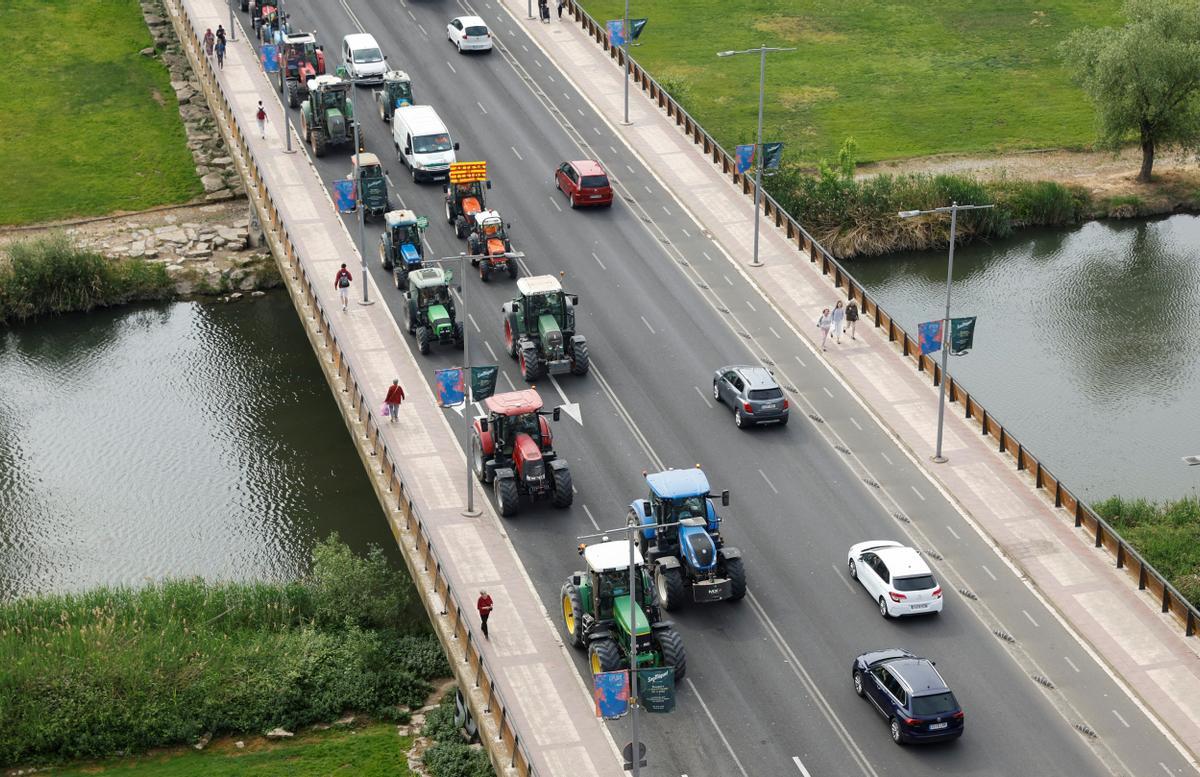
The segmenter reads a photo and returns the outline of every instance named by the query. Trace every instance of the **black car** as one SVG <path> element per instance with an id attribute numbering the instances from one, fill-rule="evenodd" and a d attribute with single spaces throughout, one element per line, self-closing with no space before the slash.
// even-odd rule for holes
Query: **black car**
<path id="1" fill-rule="evenodd" d="M 852 674 L 855 691 L 860 696 L 867 698 L 889 722 L 891 737 L 895 743 L 937 741 L 956 738 L 962 735 L 964 728 L 964 712 L 932 662 L 901 649 L 889 649 L 862 654 L 854 660 Z"/>

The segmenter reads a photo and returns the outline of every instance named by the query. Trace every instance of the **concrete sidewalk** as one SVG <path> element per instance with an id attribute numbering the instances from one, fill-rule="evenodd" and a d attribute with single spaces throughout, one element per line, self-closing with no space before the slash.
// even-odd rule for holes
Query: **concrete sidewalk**
<path id="1" fill-rule="evenodd" d="M 424 529 L 435 550 L 436 571 L 422 565 L 420 541 L 390 496 L 384 504 L 419 588 L 466 693 L 472 690 L 474 671 L 463 651 L 473 647 L 482 653 L 509 719 L 541 777 L 568 775 L 616 777 L 621 774 L 619 755 L 606 727 L 595 717 L 589 695 L 486 496 L 476 487 L 474 504 L 483 511 L 479 517 L 465 517 L 466 456 L 455 437 L 467 428 L 452 429 L 437 405 L 418 361 L 385 304 L 361 305 L 361 265 L 356 249 L 317 173 L 304 153 L 285 154 L 285 113 L 273 84 L 265 77 L 241 27 L 236 42 L 229 45 L 224 69 L 215 76 L 244 139 L 250 167 L 256 167 L 315 296 L 316 305 L 308 307 L 304 288 L 296 305 L 315 343 L 323 339 L 322 310 L 334 345 L 326 352 L 317 348 L 347 421 L 382 498 L 392 486 L 384 467 L 390 465 L 376 443 L 383 442 L 414 496 Z M 196 40 L 206 28 L 230 23 L 225 0 L 182 0 Z M 397 377 L 408 393 L 397 423 L 380 423 L 378 441 L 365 421 L 368 411 L 377 416 L 387 388 Z M 479 589 L 487 589 L 495 602 L 490 639 L 482 639 L 473 605 Z M 346 262 L 355 278 L 348 310 L 343 312 L 333 280 L 340 263 Z M 254 116 L 261 100 L 268 115 L 265 138 L 260 137 Z M 474 690 L 482 734 L 486 717 L 499 717 L 495 708 L 485 714 Z M 450 582 L 452 597 L 435 586 L 438 573 Z M 379 300 L 381 292 L 368 278 L 370 298 Z M 304 278 L 287 279 L 295 295 Z M 365 394 L 365 406 L 353 406 L 358 390 Z M 470 645 L 463 646 L 460 608 Z M 504 732 L 504 720 L 492 726 Z"/>
<path id="2" fill-rule="evenodd" d="M 1132 695 L 1192 753 L 1193 765 L 1200 748 L 1200 652 L 1196 640 L 1185 637 L 1178 621 L 1159 612 L 1156 601 L 1137 590 L 1126 575 L 1115 568 L 1108 550 L 1098 549 L 994 447 L 994 441 L 958 415 L 960 406 L 948 406 L 944 448 L 949 464 L 930 463 L 936 432 L 938 392 L 867 319 L 858 328 L 858 339 L 830 349 L 824 360 L 902 445 L 944 495 L 986 533 L 1050 605 Z M 733 261 L 794 326 L 796 330 L 820 348 L 814 323 L 822 309 L 845 295 L 765 216 L 762 222 L 760 253 L 765 268 L 743 269 L 752 252 L 754 210 L 752 198 L 745 196 L 680 128 L 634 84 L 630 84 L 630 126 L 622 126 L 624 72 L 612 57 L 568 15 L 547 25 L 526 19 L 525 0 L 502 0 L 503 7 L 523 27 L 666 188 L 670 189 Z"/>

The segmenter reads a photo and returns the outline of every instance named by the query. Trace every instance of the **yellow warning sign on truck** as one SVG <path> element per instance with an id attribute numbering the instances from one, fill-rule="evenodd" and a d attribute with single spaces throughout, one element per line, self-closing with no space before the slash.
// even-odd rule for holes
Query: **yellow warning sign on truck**
<path id="1" fill-rule="evenodd" d="M 457 162 L 450 165 L 449 177 L 451 183 L 468 183 L 487 180 L 487 165 L 486 161 L 472 161 L 470 162 Z"/>

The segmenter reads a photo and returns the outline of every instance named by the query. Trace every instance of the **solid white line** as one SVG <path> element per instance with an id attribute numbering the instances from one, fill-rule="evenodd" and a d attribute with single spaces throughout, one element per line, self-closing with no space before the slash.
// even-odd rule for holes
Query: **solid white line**
<path id="1" fill-rule="evenodd" d="M 484 343 L 491 357 L 495 361 L 499 361 L 492 347 L 489 342 L 485 340 Z"/>
<path id="2" fill-rule="evenodd" d="M 550 201 L 559 212 L 562 212 L 562 208 L 558 203 L 555 197 L 547 197 Z"/>
<path id="3" fill-rule="evenodd" d="M 687 677 L 686 682 L 697 699 L 700 703 L 705 713 L 741 774 L 745 777 L 749 776 L 720 727 L 719 727 L 708 706 L 700 695 L 692 679 L 693 678 Z"/>
<path id="4" fill-rule="evenodd" d="M 770 480 L 762 469 L 758 469 L 759 473 L 767 484 L 775 494 L 779 495 L 779 492 Z"/>
<path id="5" fill-rule="evenodd" d="M 712 261 L 712 257 L 706 252 L 702 251 L 702 255 L 709 261 Z"/>
<path id="6" fill-rule="evenodd" d="M 1064 659 L 1073 670 L 1079 674 L 1080 670 L 1068 656 L 1064 656 Z"/>
<path id="7" fill-rule="evenodd" d="M 832 393 L 827 387 L 822 386 L 823 391 L 826 393 L 829 398 L 833 398 L 834 395 Z"/>
<path id="8" fill-rule="evenodd" d="M 601 531 L 600 527 L 594 518 L 590 510 L 586 504 L 583 504 L 582 506 L 589 520 L 597 532 Z"/>
<path id="9" fill-rule="evenodd" d="M 852 424 L 859 430 L 862 431 L 862 428 L 860 424 L 852 417 L 848 418 Z"/>
<path id="10" fill-rule="evenodd" d="M 747 300 L 746 303 L 747 307 L 751 310 L 755 312 L 757 312 L 757 310 L 749 300 Z"/>
<path id="11" fill-rule="evenodd" d="M 455 73 L 457 72 L 453 66 L 449 61 L 446 61 L 446 63 L 451 70 L 451 71 Z"/>
<path id="12" fill-rule="evenodd" d="M 805 363 L 798 355 L 794 357 L 796 360 L 802 367 L 806 368 L 807 365 Z"/>
<path id="13" fill-rule="evenodd" d="M 793 756 L 793 761 L 804 777 L 811 777 L 809 772 L 799 758 L 800 757 Z"/>
<path id="14" fill-rule="evenodd" d="M 668 216 L 672 215 L 670 210 L 664 205 L 661 207 Z"/>
<path id="15" fill-rule="evenodd" d="M 777 338 L 775 339 L 782 339 L 782 336 L 772 327 L 768 326 L 769 331 Z"/>
<path id="16" fill-rule="evenodd" d="M 926 499 L 916 487 L 910 485 L 910 487 L 913 491 L 922 501 L 926 501 Z"/>
<path id="17" fill-rule="evenodd" d="M 656 334 L 654 329 L 646 319 L 644 316 L 640 316 L 640 317 L 644 324 L 645 324 L 652 334 Z"/>
<path id="18" fill-rule="evenodd" d="M 1022 611 L 1026 618 L 1036 627 L 1040 627 L 1036 620 L 1024 609 Z"/>
<path id="19" fill-rule="evenodd" d="M 951 526 L 947 525 L 946 527 L 949 532 L 955 537 L 955 539 L 961 540 L 961 538 L 954 530 Z"/>
<path id="20" fill-rule="evenodd" d="M 486 109 L 481 103 L 477 101 L 477 105 L 482 113 L 486 114 L 488 113 Z"/>
<path id="21" fill-rule="evenodd" d="M 467 316 L 469 320 L 472 324 L 477 332 L 481 332 L 480 328 L 470 313 L 468 313 Z"/>
<path id="22" fill-rule="evenodd" d="M 592 251 L 592 255 L 596 262 L 600 265 L 602 269 L 606 271 L 607 269 L 601 259 Z"/>
<path id="23" fill-rule="evenodd" d="M 514 146 L 510 146 L 510 148 L 517 157 L 518 159 L 523 161 L 523 158 L 520 153 L 516 150 Z"/>
<path id="24" fill-rule="evenodd" d="M 713 406 L 705 394 L 698 386 L 694 386 L 695 389 L 707 406 L 711 409 Z"/>
<path id="25" fill-rule="evenodd" d="M 501 372 L 501 374 L 504 378 L 509 387 L 510 391 L 514 391 L 516 390 L 514 385 L 509 377 L 507 373 Z"/>
<path id="26" fill-rule="evenodd" d="M 845 574 L 843 574 L 844 570 L 836 563 L 832 563 L 831 565 L 837 578 L 841 580 L 852 593 L 857 593 Z"/>
<path id="27" fill-rule="evenodd" d="M 732 287 L 733 286 L 733 282 L 732 281 L 728 276 L 723 274 L 723 277 L 727 284 Z"/>
<path id="28" fill-rule="evenodd" d="M 1117 718 L 1126 728 L 1130 728 L 1129 723 L 1122 717 L 1118 711 L 1114 709 L 1112 712 Z"/>
<path id="29" fill-rule="evenodd" d="M 999 579 L 990 571 L 986 565 L 981 565 L 983 570 L 987 573 L 989 577 L 995 581 Z"/>
<path id="30" fill-rule="evenodd" d="M 881 454 L 888 464 L 894 466 L 894 464 L 891 460 L 890 457 L 887 456 L 885 452 L 881 451 L 880 452 Z"/>

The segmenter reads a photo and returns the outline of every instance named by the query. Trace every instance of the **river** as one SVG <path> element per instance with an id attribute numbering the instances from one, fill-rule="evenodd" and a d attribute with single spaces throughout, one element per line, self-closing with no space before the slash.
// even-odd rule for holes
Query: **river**
<path id="1" fill-rule="evenodd" d="M 0 332 L 0 597 L 193 575 L 216 579 L 286 579 L 305 573 L 312 544 L 335 530 L 357 551 L 377 542 L 396 560 L 400 554 L 288 296 L 278 293 L 234 304 L 185 302 L 115 309 L 45 320 Z"/>
<path id="2" fill-rule="evenodd" d="M 1090 501 L 1116 495 L 1164 500 L 1200 492 L 1200 467 L 1187 467 L 1180 458 L 1200 451 L 1200 217 L 1179 215 L 1149 222 L 1092 222 L 1073 230 L 1028 230 L 1000 243 L 972 245 L 956 250 L 951 316 L 978 316 L 974 349 L 963 357 L 950 357 L 950 372 L 1068 488 Z M 946 251 L 903 254 L 851 262 L 849 269 L 909 333 L 916 334 L 916 323 L 942 317 L 945 303 Z"/>

